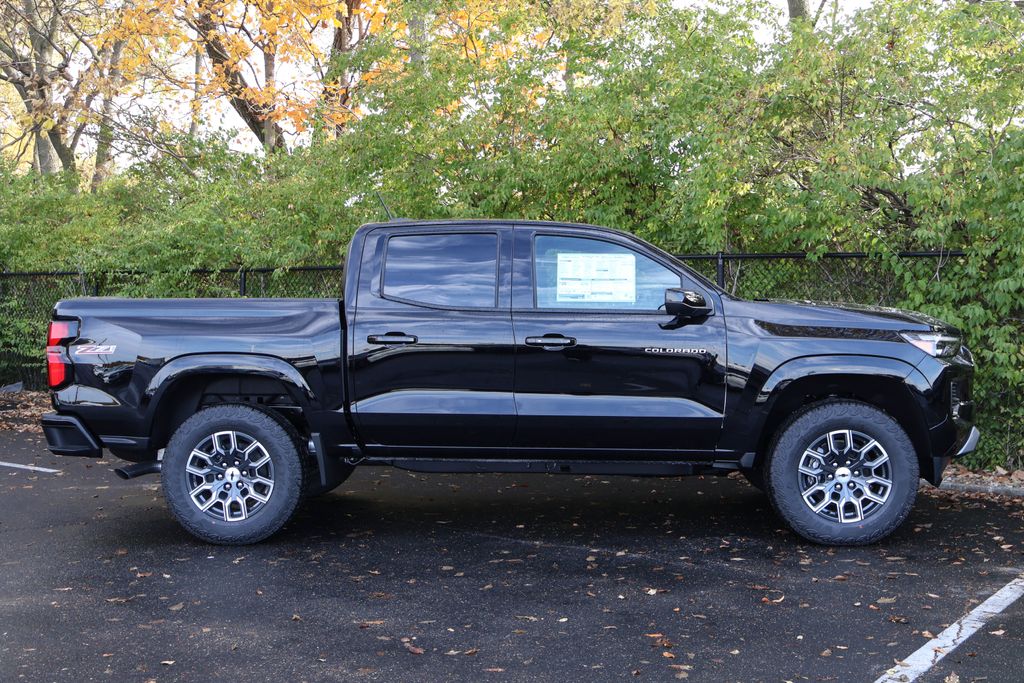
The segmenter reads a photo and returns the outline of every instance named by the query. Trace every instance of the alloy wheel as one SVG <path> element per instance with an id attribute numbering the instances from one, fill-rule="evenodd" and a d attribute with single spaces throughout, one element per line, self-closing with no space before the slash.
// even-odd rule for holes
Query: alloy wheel
<path id="1" fill-rule="evenodd" d="M 274 468 L 270 455 L 260 442 L 247 434 L 236 431 L 221 431 L 210 435 L 198 443 L 187 457 L 186 475 L 190 500 L 204 514 L 225 522 L 240 522 L 257 514 L 267 505 L 274 488 Z"/>
<path id="2" fill-rule="evenodd" d="M 831 431 L 814 439 L 803 452 L 798 465 L 799 488 L 804 502 L 814 513 L 831 521 L 844 524 L 861 522 L 881 510 L 892 492 L 892 472 L 889 455 L 878 441 L 865 433 L 848 429 Z"/>

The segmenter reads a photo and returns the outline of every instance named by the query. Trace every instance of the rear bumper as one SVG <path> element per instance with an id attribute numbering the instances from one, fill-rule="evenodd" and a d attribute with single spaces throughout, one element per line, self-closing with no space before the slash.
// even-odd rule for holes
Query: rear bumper
<path id="1" fill-rule="evenodd" d="M 76 456 L 98 458 L 102 457 L 102 449 L 98 441 L 81 422 L 77 417 L 55 413 L 46 413 L 42 419 L 42 426 L 49 450 L 57 455 L 68 456 Z"/>

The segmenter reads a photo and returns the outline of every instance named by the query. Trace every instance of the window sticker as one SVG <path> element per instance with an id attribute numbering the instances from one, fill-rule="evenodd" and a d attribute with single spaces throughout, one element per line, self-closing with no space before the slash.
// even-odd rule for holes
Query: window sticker
<path id="1" fill-rule="evenodd" d="M 557 253 L 557 271 L 556 302 L 636 303 L 636 275 L 635 256 L 630 254 L 578 253 Z"/>

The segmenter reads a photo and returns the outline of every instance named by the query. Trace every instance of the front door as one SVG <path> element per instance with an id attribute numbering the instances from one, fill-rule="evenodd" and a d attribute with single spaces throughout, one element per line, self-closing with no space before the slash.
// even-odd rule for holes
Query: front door
<path id="1" fill-rule="evenodd" d="M 584 457 L 600 452 L 648 459 L 714 451 L 721 429 L 725 395 L 725 327 L 718 300 L 675 263 L 642 244 L 617 233 L 517 226 L 513 283 L 513 318 L 516 342 L 515 394 L 518 417 L 515 448 L 551 457 Z M 717 309 L 704 319 L 683 323 L 659 310 L 668 287 L 699 290 Z"/>
<path id="2" fill-rule="evenodd" d="M 509 292 L 512 232 L 511 227 L 419 228 L 395 226 L 375 230 L 367 236 L 361 261 L 357 304 L 349 340 L 353 391 L 352 410 L 360 435 L 371 454 L 455 456 L 505 453 L 515 428 L 513 340 Z"/>

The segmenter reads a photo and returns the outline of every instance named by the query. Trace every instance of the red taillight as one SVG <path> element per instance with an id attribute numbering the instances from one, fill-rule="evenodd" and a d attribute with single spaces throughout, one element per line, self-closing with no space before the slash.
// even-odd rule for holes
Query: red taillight
<path id="1" fill-rule="evenodd" d="M 74 339 L 78 333 L 78 321 L 54 320 L 49 323 L 47 338 L 47 348 L 46 352 L 48 385 L 52 389 L 60 388 L 69 378 L 70 363 L 63 344 Z"/>
<path id="2" fill-rule="evenodd" d="M 77 321 L 58 320 L 54 320 L 49 323 L 47 346 L 55 346 L 72 339 L 77 335 L 77 331 L 78 325 Z"/>
<path id="3" fill-rule="evenodd" d="M 47 349 L 47 375 L 50 388 L 55 389 L 61 386 L 67 379 L 68 364 L 64 361 L 64 354 L 62 350 L 53 350 Z"/>

